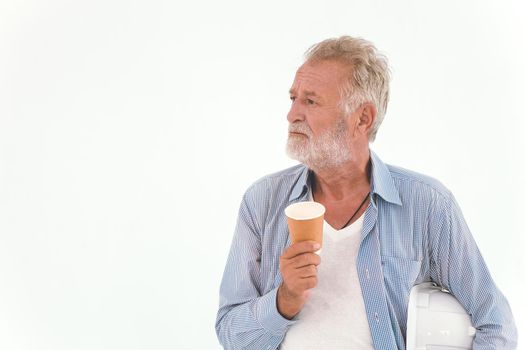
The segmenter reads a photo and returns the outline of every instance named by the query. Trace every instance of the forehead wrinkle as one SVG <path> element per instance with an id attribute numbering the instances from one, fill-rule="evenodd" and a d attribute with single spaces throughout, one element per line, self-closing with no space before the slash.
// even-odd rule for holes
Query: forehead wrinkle
<path id="1" fill-rule="evenodd" d="M 304 90 L 303 93 L 303 95 L 308 96 L 314 96 L 318 97 L 318 94 L 314 91 L 308 90 Z M 289 91 L 289 93 L 293 95 L 294 94 L 296 93 L 295 89 L 292 87 Z"/>
<path id="2" fill-rule="evenodd" d="M 302 73 L 298 71 L 295 79 L 292 86 L 289 91 L 290 94 L 294 94 L 297 93 L 297 90 L 302 90 L 302 93 L 307 96 L 320 96 L 316 92 L 308 88 L 308 86 L 314 86 L 319 85 L 324 86 L 328 86 L 330 82 L 323 74 L 314 73 Z M 306 88 L 302 88 L 303 84 L 307 86 Z"/>
<path id="3" fill-rule="evenodd" d="M 300 69 L 297 72 L 297 78 L 307 82 L 314 81 L 320 82 L 324 84 L 328 83 L 330 81 L 327 78 L 326 74 L 323 74 L 315 72 L 309 71 L 305 72 Z"/>

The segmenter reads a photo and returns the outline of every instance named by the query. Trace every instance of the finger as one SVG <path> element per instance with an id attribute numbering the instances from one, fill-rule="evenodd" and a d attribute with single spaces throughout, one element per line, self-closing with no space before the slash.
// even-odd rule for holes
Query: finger
<path id="1" fill-rule="evenodd" d="M 312 253 L 320 249 L 320 245 L 318 242 L 312 241 L 304 241 L 302 242 L 298 242 L 291 245 L 285 250 L 282 256 L 283 258 L 288 259 L 292 258 L 300 254 L 307 253 Z"/>
<path id="2" fill-rule="evenodd" d="M 290 271 L 287 275 L 282 277 L 288 285 L 293 286 L 297 288 L 301 288 L 301 284 L 304 279 L 317 276 L 317 269 L 313 264 L 308 266 L 304 267 Z"/>
<path id="3" fill-rule="evenodd" d="M 316 277 L 318 271 L 316 266 L 314 265 L 309 265 L 300 268 L 296 270 L 297 277 L 302 278 Z"/>
<path id="4" fill-rule="evenodd" d="M 309 277 L 301 279 L 301 286 L 303 290 L 308 290 L 316 287 L 317 285 L 317 278 L 316 276 L 313 276 Z"/>
<path id="5" fill-rule="evenodd" d="M 305 253 L 298 255 L 293 258 L 288 260 L 288 264 L 293 268 L 300 268 L 306 266 L 312 265 L 316 266 L 320 264 L 321 260 L 320 256 L 314 253 Z"/>
<path id="6" fill-rule="evenodd" d="M 313 275 L 315 276 L 301 277 L 295 276 L 285 283 L 290 294 L 299 295 L 303 292 L 308 289 L 314 288 L 317 284 L 317 276 Z"/>

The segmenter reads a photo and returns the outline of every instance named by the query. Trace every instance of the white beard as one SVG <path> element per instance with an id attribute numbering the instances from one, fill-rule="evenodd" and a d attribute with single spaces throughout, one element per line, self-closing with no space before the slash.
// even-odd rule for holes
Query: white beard
<path id="1" fill-rule="evenodd" d="M 352 159 L 350 148 L 347 142 L 349 138 L 347 130 L 346 119 L 342 116 L 332 128 L 315 138 L 312 135 L 312 131 L 305 122 L 296 122 L 289 125 L 289 132 L 297 132 L 307 135 L 305 136 L 301 135 L 289 134 L 286 149 L 288 156 L 293 159 L 297 160 L 312 169 L 326 169 L 339 167 Z"/>

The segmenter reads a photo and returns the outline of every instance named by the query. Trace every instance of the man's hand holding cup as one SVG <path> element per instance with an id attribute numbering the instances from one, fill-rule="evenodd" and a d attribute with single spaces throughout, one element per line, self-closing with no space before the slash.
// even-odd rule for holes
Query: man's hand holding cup
<path id="1" fill-rule="evenodd" d="M 317 268 L 321 260 L 319 254 L 322 244 L 323 225 L 325 208 L 320 203 L 312 202 L 300 202 L 291 205 L 285 209 L 285 213 L 288 218 L 288 223 L 292 244 L 285 250 L 280 259 L 280 270 L 283 280 L 277 294 L 277 307 L 280 313 L 286 318 L 291 319 L 302 309 L 308 297 L 310 289 L 314 288 L 317 284 Z"/>

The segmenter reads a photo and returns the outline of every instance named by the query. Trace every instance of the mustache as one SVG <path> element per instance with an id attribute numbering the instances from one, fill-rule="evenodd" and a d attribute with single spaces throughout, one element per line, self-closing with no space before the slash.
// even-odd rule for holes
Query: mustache
<path id="1" fill-rule="evenodd" d="M 292 124 L 289 124 L 288 131 L 289 132 L 297 133 L 301 133 L 307 135 L 307 136 L 311 136 L 312 132 L 308 125 L 306 123 L 296 122 Z"/>

